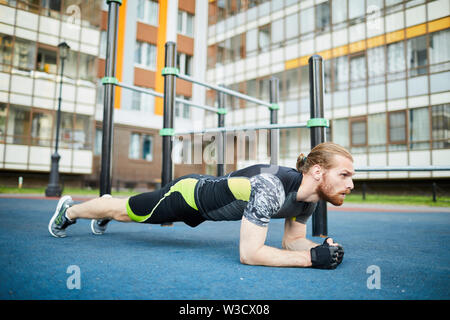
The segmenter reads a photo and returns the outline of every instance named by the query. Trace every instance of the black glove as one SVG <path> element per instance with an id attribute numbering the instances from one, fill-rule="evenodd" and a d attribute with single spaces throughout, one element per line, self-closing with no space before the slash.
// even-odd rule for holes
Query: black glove
<path id="1" fill-rule="evenodd" d="M 334 269 L 342 262 L 344 254 L 344 250 L 342 246 L 338 245 L 339 246 L 330 246 L 327 241 L 328 238 L 326 238 L 323 243 L 323 244 L 310 249 L 311 257 L 312 267 L 322 269 Z"/>

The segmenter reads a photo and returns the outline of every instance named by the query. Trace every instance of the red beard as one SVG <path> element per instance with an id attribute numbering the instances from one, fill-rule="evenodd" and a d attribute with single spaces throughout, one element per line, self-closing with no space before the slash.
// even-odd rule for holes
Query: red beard
<path id="1" fill-rule="evenodd" d="M 320 198 L 321 199 L 331 203 L 332 204 L 336 206 L 341 206 L 344 202 L 344 198 L 342 194 L 344 193 L 348 195 L 351 191 L 347 190 L 336 193 L 333 192 L 333 187 L 325 181 L 327 180 L 325 178 L 324 180 L 319 186 L 317 191 Z"/>

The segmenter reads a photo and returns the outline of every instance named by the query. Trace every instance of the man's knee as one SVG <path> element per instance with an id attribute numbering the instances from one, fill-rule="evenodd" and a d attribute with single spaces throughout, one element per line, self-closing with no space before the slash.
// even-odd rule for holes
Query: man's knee
<path id="1" fill-rule="evenodd" d="M 123 199 L 121 198 L 109 198 L 111 199 L 104 199 L 111 202 L 110 203 L 109 207 L 111 208 L 111 212 L 108 214 L 112 217 L 111 218 L 117 221 L 124 222 L 128 222 L 132 221 L 128 215 L 126 207 L 128 200 L 128 198 Z"/>

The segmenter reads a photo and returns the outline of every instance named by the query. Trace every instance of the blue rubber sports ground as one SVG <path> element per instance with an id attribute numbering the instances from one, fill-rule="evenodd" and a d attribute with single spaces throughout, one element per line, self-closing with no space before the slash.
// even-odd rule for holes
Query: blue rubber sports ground
<path id="1" fill-rule="evenodd" d="M 328 234 L 345 247 L 345 259 L 336 270 L 322 270 L 307 268 L 279 268 L 242 265 L 239 260 L 239 234 L 240 222 L 206 222 L 195 228 L 191 228 L 181 223 L 175 223 L 173 227 L 161 227 L 157 225 L 111 222 L 105 235 L 97 236 L 91 234 L 89 221 L 81 220 L 69 228 L 67 238 L 57 239 L 48 234 L 47 225 L 57 203 L 55 199 L 20 199 L 2 197 L 0 203 L 0 299 L 91 299 L 230 300 L 368 299 L 372 300 L 429 299 L 448 300 L 450 296 L 450 211 L 437 212 L 341 211 L 328 210 Z M 281 248 L 284 220 L 271 220 L 266 244 Z M 319 243 L 323 239 L 311 237 L 311 218 L 308 224 L 308 238 Z"/>

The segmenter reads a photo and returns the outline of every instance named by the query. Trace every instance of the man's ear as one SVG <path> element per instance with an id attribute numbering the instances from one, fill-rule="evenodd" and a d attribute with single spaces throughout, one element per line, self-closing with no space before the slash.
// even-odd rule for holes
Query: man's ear
<path id="1" fill-rule="evenodd" d="M 323 169 L 320 165 L 316 164 L 309 170 L 311 170 L 312 178 L 313 176 L 314 180 L 319 181 L 321 180 L 323 173 Z"/>

